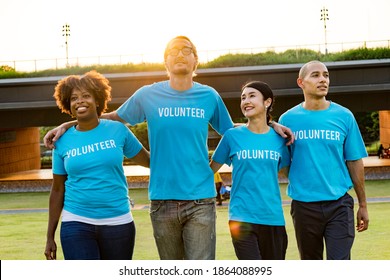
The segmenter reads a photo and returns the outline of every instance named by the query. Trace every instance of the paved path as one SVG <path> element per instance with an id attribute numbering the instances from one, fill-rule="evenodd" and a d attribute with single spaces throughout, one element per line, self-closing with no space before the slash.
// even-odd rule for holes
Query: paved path
<path id="1" fill-rule="evenodd" d="M 40 169 L 38 170 L 33 170 L 14 173 L 6 174 L 0 174 L 0 181 L 9 181 L 32 180 L 52 180 L 52 169 Z M 132 165 L 128 166 L 124 166 L 125 175 L 128 177 L 142 177 L 146 176 L 148 177 L 150 173 L 148 168 L 136 165 Z M 364 165 L 366 167 L 390 167 L 390 159 L 380 159 L 377 157 L 372 156 L 363 159 Z M 221 173 L 231 173 L 232 168 L 224 164 L 219 171 Z"/>

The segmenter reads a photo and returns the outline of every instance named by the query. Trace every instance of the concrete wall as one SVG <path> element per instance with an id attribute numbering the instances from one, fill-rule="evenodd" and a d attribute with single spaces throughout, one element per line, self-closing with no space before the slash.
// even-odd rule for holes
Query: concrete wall
<path id="1" fill-rule="evenodd" d="M 0 129 L 0 174 L 3 174 L 36 169 L 41 169 L 40 148 L 39 128 L 35 127 L 31 128 L 7 129 Z"/>

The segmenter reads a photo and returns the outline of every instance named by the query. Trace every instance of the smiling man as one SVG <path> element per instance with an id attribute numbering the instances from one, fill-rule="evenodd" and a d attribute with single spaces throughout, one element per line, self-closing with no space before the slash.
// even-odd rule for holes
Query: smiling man
<path id="1" fill-rule="evenodd" d="M 359 203 L 356 228 L 358 232 L 366 230 L 369 222 L 364 184 L 364 168 L 362 158 L 368 156 L 356 121 L 351 111 L 346 108 L 326 99 L 330 82 L 328 69 L 324 64 L 318 61 L 307 62 L 301 69 L 297 81 L 298 86 L 302 89 L 305 101 L 289 110 L 280 117 L 280 123 L 291 128 L 295 136 L 295 140 L 290 149 L 292 161 L 290 167 L 289 176 L 288 195 L 292 198 L 291 213 L 293 219 L 298 247 L 301 259 L 323 259 L 324 243 L 325 239 L 327 259 L 351 259 L 350 254 L 355 235 L 354 226 L 354 200 L 347 192 L 354 187 Z"/>

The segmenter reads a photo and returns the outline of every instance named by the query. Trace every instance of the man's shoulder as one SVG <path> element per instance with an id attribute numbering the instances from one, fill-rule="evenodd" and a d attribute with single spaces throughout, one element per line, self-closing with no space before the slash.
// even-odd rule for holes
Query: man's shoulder
<path id="1" fill-rule="evenodd" d="M 194 84 L 194 85 L 193 89 L 198 90 L 203 90 L 208 91 L 213 93 L 217 93 L 217 91 L 212 87 L 208 85 L 197 82 L 192 83 Z"/>
<path id="2" fill-rule="evenodd" d="M 296 113 L 301 111 L 302 109 L 301 103 L 299 104 L 298 104 L 284 112 L 281 116 L 281 118 L 282 118 L 289 115 Z"/>
<path id="3" fill-rule="evenodd" d="M 344 113 L 349 115 L 353 115 L 353 114 L 350 109 L 349 109 L 346 107 L 332 101 L 331 102 L 332 109 L 340 113 Z"/>
<path id="4" fill-rule="evenodd" d="M 350 111 L 348 108 L 335 102 L 331 101 L 330 102 L 332 107 L 338 109 L 348 111 Z"/>
<path id="5" fill-rule="evenodd" d="M 161 82 L 156 82 L 149 84 L 144 85 L 142 86 L 137 90 L 136 90 L 132 96 L 130 96 L 129 100 L 132 99 L 136 100 L 140 98 L 148 98 L 151 96 L 155 96 L 156 91 L 157 92 L 161 92 L 165 87 L 168 91 L 169 89 L 169 85 L 168 81 L 159 81 Z"/>

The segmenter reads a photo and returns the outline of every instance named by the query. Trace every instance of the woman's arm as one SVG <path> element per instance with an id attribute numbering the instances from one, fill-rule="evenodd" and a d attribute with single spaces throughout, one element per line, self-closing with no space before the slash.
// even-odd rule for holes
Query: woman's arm
<path id="1" fill-rule="evenodd" d="M 45 254 L 47 260 L 55 260 L 57 257 L 56 252 L 57 254 L 57 246 L 55 240 L 55 234 L 58 224 L 63 207 L 64 203 L 65 183 L 67 176 L 65 175 L 57 175 L 53 174 L 53 182 L 50 194 L 49 203 L 49 216 L 47 232 L 47 237 L 46 246 L 44 254 Z"/>

